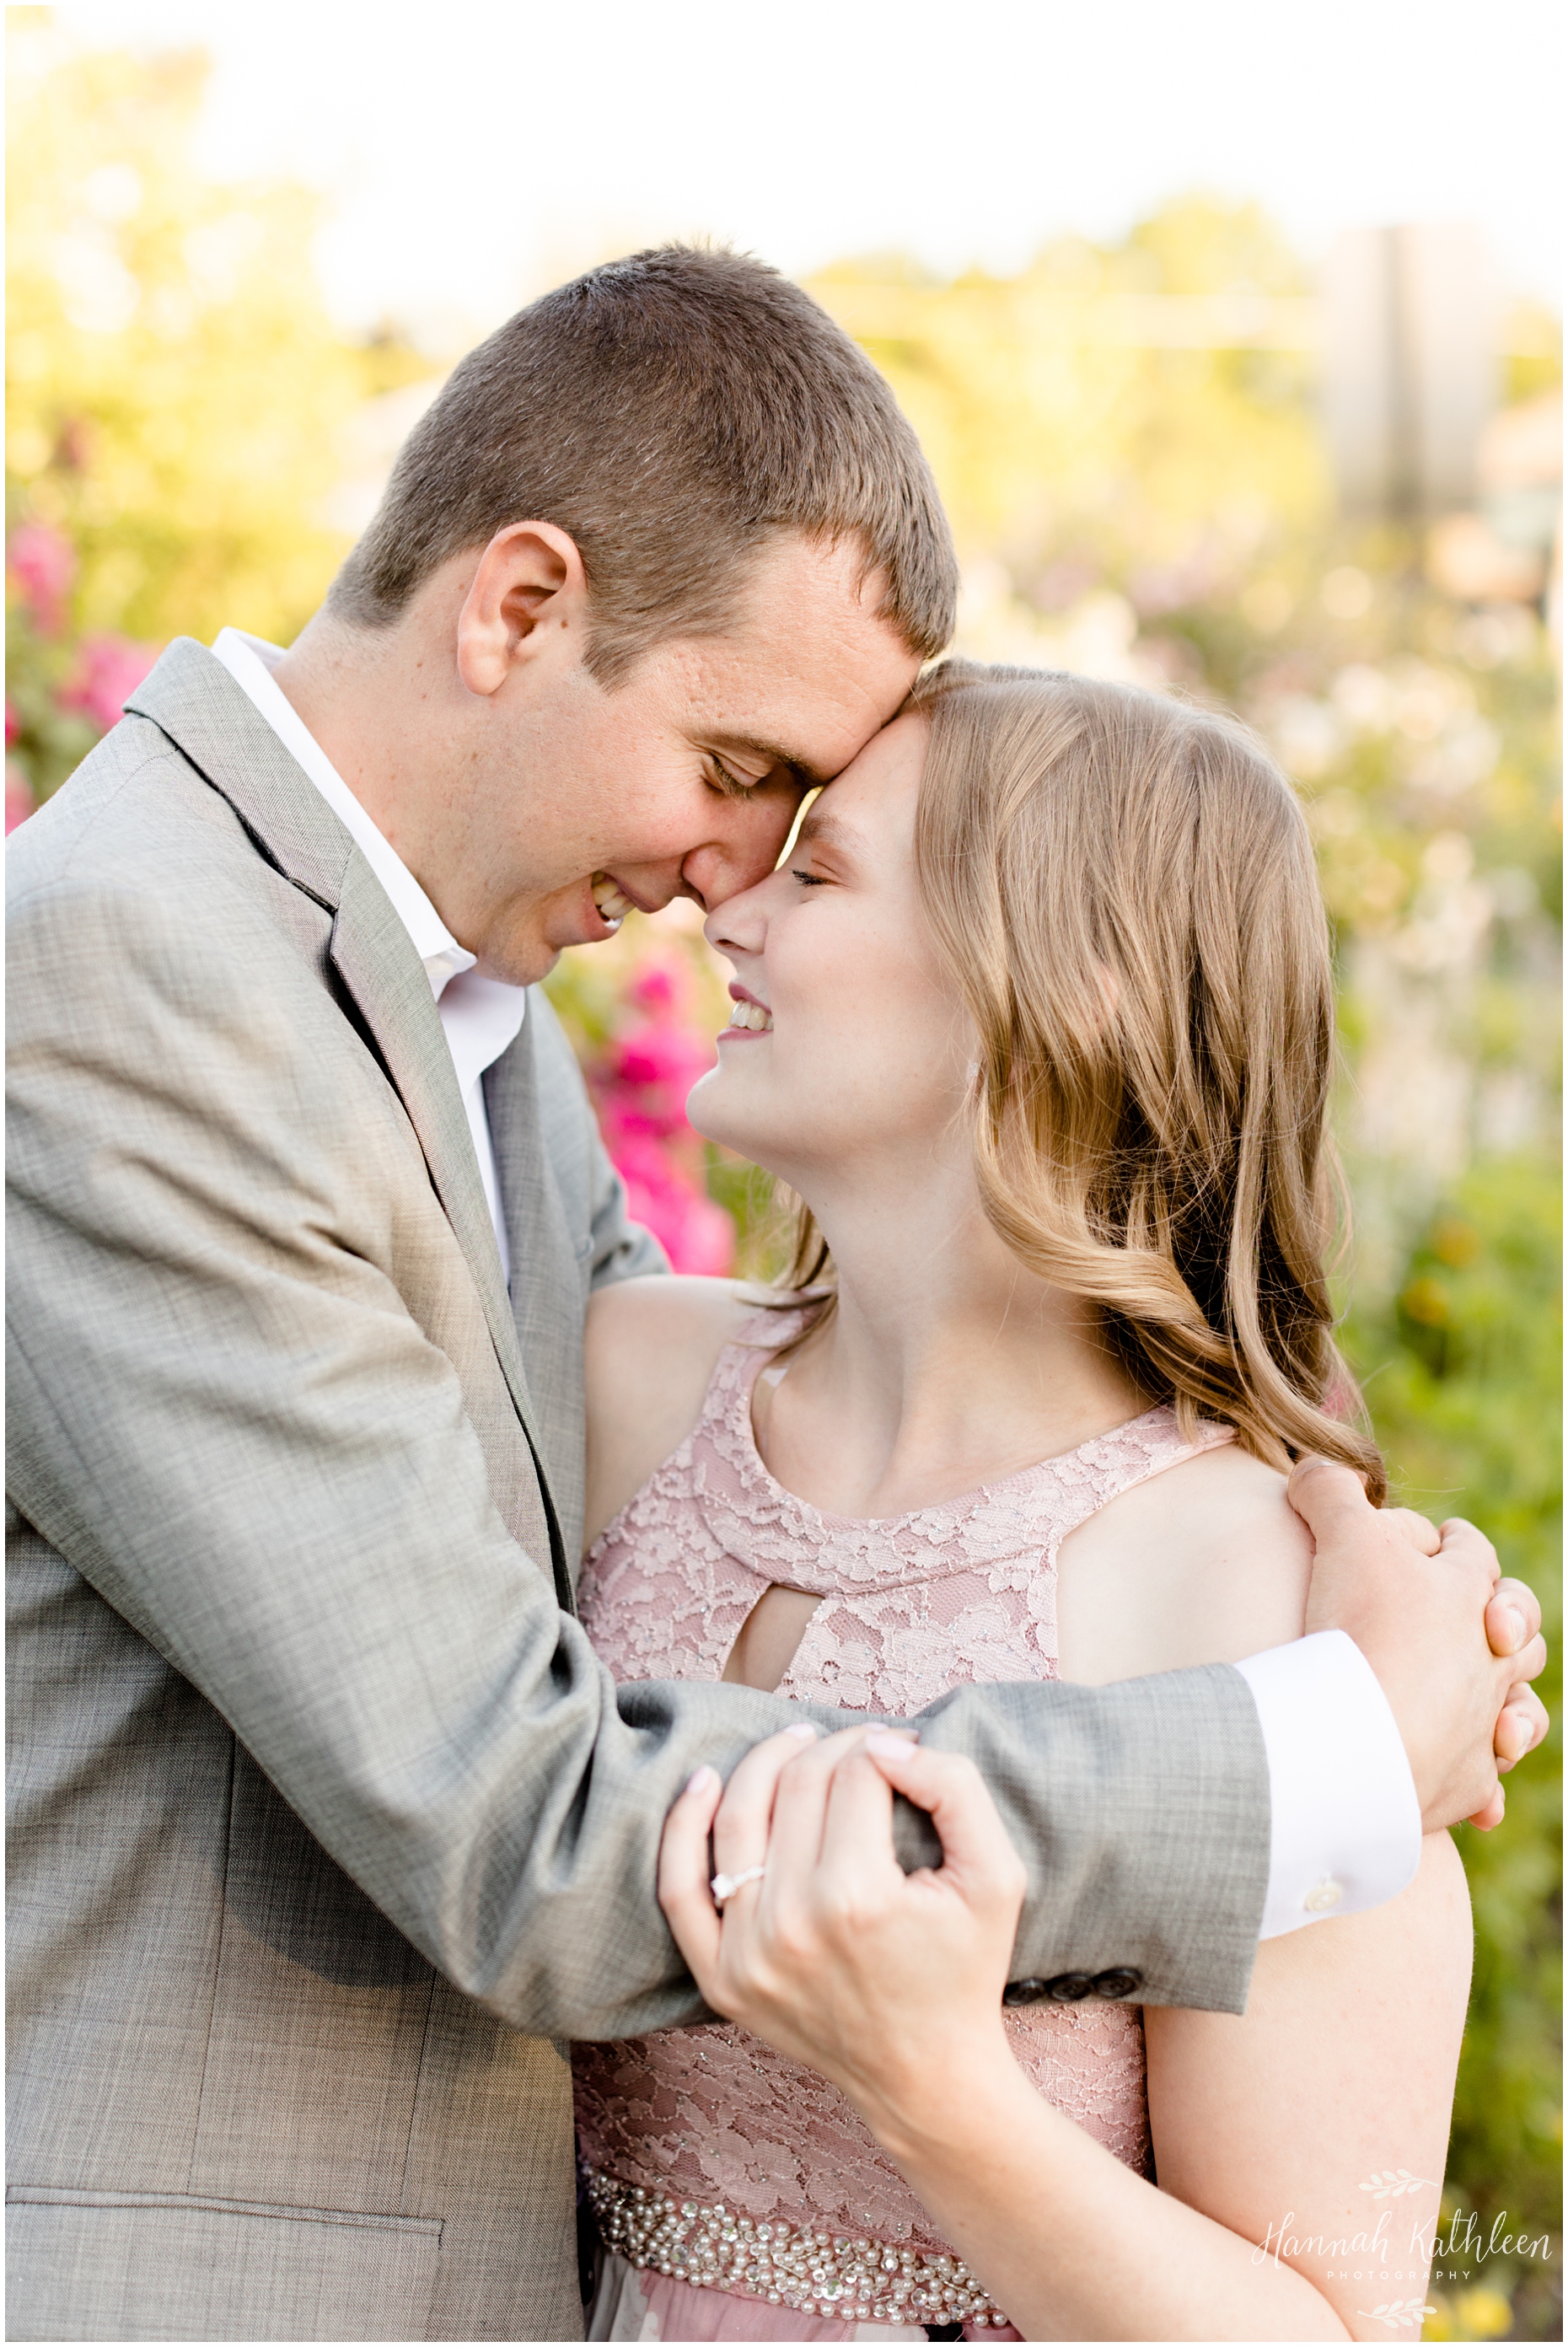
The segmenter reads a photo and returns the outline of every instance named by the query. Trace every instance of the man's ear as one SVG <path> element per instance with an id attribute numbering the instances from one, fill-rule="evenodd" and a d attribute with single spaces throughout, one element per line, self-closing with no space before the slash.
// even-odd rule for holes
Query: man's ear
<path id="1" fill-rule="evenodd" d="M 519 664 L 550 657 L 566 646 L 576 659 L 586 622 L 587 588 L 581 556 L 572 538 L 554 525 L 528 519 L 507 526 L 491 539 L 480 557 L 456 624 L 456 656 L 459 676 L 469 692 L 487 698 L 497 692 Z"/>

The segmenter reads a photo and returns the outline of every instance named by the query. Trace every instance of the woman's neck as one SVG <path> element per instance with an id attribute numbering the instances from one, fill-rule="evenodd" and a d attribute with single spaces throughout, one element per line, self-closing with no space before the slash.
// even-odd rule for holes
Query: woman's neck
<path id="1" fill-rule="evenodd" d="M 935 1168 L 927 1184 L 869 1185 L 828 1205 L 820 1217 L 838 1273 L 837 1309 L 793 1361 L 786 1382 L 757 1388 L 757 1438 L 771 1471 L 789 1489 L 827 1512 L 861 1517 L 892 1516 L 942 1501 L 1069 1450 L 1136 1415 L 1146 1404 L 1104 1341 L 1095 1308 L 1027 1273 L 986 1221 L 968 1167 Z"/>

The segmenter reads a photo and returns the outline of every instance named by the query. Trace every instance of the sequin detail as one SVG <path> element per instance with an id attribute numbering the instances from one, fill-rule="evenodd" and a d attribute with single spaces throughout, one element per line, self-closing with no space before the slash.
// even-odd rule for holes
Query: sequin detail
<path id="1" fill-rule="evenodd" d="M 933 2255 L 862 2235 L 852 2239 L 784 2221 L 758 2222 L 719 2203 L 707 2206 L 653 2194 L 589 2168 L 585 2181 L 605 2245 L 637 2269 L 846 2322 L 879 2321 L 1006 2328 L 1009 2322 L 959 2259 L 946 2252 Z"/>

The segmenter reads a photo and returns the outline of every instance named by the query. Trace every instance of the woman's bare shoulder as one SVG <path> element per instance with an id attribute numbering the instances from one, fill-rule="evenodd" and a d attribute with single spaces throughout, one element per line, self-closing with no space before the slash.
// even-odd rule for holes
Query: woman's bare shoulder
<path id="1" fill-rule="evenodd" d="M 693 1429 L 721 1353 L 757 1308 L 738 1282 L 689 1276 L 660 1276 L 615 1283 L 595 1292 L 589 1304 L 585 1341 L 585 1372 L 588 1410 L 588 1473 L 586 1540 L 591 1542 Z"/>
<path id="2" fill-rule="evenodd" d="M 1093 1683 L 1243 1657 L 1302 1635 L 1313 1553 L 1310 1536 L 1286 1497 L 1286 1477 L 1234 1442 L 1202 1452 L 1118 1496 L 1064 1541 L 1060 1557 L 1058 1602 L 1061 1665 L 1063 1677 Z"/>
<path id="3" fill-rule="evenodd" d="M 758 1293 L 735 1280 L 679 1274 L 639 1276 L 598 1287 L 588 1301 L 588 1348 L 661 1346 L 670 1343 L 712 1347 L 713 1357 L 758 1307 Z"/>

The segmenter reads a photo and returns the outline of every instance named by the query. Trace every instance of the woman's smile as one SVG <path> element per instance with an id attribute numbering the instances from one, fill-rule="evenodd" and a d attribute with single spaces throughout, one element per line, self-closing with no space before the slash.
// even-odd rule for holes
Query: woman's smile
<path id="1" fill-rule="evenodd" d="M 746 989 L 736 983 L 732 983 L 728 989 L 733 1005 L 727 1027 L 720 1032 L 719 1040 L 734 1040 L 772 1031 L 773 1022 L 771 1010 Z"/>
<path id="2" fill-rule="evenodd" d="M 738 1151 L 817 1203 L 849 1164 L 884 1200 L 943 1144 L 966 1096 L 965 1067 L 974 1050 L 950 984 L 937 962 L 916 884 L 912 843 L 928 725 L 920 715 L 905 715 L 887 727 L 807 810 L 785 865 L 716 908 L 705 924 L 709 942 L 733 964 L 731 1021 L 722 1031 L 716 1066 L 699 1081 L 686 1104 L 689 1122 L 704 1137 Z M 867 1169 L 872 1152 L 886 1160 L 874 1184 Z M 768 1038 L 767 1052 L 730 1048 Z"/>

